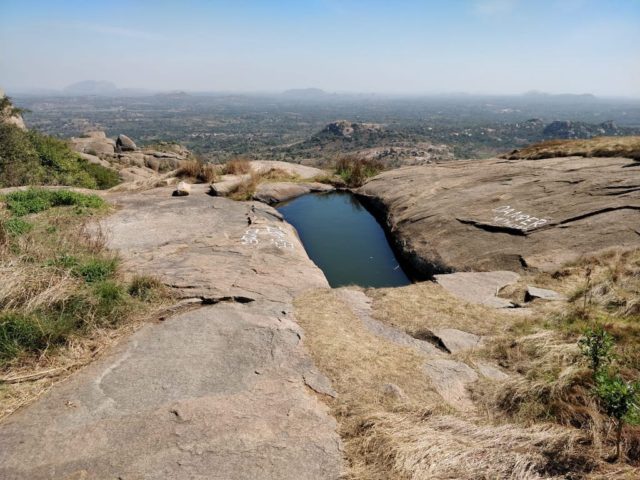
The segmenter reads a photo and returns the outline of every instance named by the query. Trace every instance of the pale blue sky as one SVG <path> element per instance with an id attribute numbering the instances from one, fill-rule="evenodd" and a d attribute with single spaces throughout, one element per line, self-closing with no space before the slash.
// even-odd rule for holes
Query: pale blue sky
<path id="1" fill-rule="evenodd" d="M 0 0 L 0 84 L 9 90 L 36 87 L 58 88 L 85 79 L 114 81 L 120 87 L 197 90 L 272 91 L 313 86 L 332 91 L 396 93 L 436 93 L 464 91 L 474 93 L 518 93 L 535 89 L 541 91 L 640 96 L 640 0 L 287 0 L 282 1 L 234 0 L 130 1 Z"/>

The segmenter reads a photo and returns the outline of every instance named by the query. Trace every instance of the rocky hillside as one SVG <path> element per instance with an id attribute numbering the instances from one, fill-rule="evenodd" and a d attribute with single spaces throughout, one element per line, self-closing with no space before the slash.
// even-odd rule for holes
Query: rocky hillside
<path id="1" fill-rule="evenodd" d="M 286 151 L 288 155 L 313 158 L 324 158 L 325 162 L 334 157 L 346 154 L 352 154 L 383 162 L 386 166 L 391 168 L 406 165 L 418 165 L 431 163 L 437 161 L 445 161 L 454 159 L 451 149 L 445 145 L 437 145 L 422 141 L 418 141 L 407 135 L 396 131 L 380 124 L 351 122 L 346 120 L 339 120 L 328 124 L 319 132 L 307 140 L 287 147 Z"/>
<path id="2" fill-rule="evenodd" d="M 512 159 L 534 159 L 575 156 L 586 157 L 625 157 L 640 160 L 640 136 L 626 136 L 624 137 L 599 137 L 591 139 L 581 140 L 556 140 L 548 141 L 532 145 L 519 150 L 515 150 L 510 153 L 502 156 L 503 158 Z"/>

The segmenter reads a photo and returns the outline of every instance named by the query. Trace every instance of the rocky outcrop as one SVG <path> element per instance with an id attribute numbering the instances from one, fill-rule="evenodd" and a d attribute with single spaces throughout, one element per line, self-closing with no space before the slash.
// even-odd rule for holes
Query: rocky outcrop
<path id="1" fill-rule="evenodd" d="M 501 289 L 518 281 L 519 277 L 518 273 L 507 271 L 495 271 L 491 272 L 460 272 L 448 274 L 435 275 L 435 281 L 450 293 L 465 301 L 470 303 L 479 304 L 495 308 L 510 308 L 514 306 L 510 301 L 497 296 Z"/>
<path id="2" fill-rule="evenodd" d="M 96 156 L 109 155 L 113 155 L 116 150 L 116 142 L 106 136 L 106 133 L 102 131 L 93 131 L 85 133 L 82 137 L 73 137 L 70 139 L 72 146 L 76 151 Z"/>
<path id="3" fill-rule="evenodd" d="M 182 299 L 198 302 L 199 307 L 160 322 L 148 323 L 108 354 L 0 424 L 0 477 L 7 480 L 92 478 L 233 479 L 339 479 L 342 472 L 341 448 L 335 421 L 313 390 L 335 395 L 329 383 L 314 366 L 303 345 L 304 333 L 295 321 L 291 300 L 305 289 L 329 287 L 322 273 L 308 258 L 292 227 L 280 221 L 276 211 L 260 202 L 252 205 L 207 196 L 205 185 L 193 185 L 191 196 L 171 198 L 171 187 L 130 194 L 106 194 L 107 199 L 117 204 L 117 212 L 102 225 L 112 249 L 119 251 L 129 272 L 156 275 Z"/>
<path id="4" fill-rule="evenodd" d="M 640 170 L 635 162 L 625 158 L 588 158 L 568 157 L 537 160 L 515 160 L 493 159 L 481 161 L 462 161 L 438 165 L 404 168 L 379 174 L 357 191 L 363 200 L 385 222 L 395 239 L 397 249 L 418 274 L 425 276 L 448 271 L 479 270 L 521 270 L 527 268 L 552 269 L 583 254 L 613 247 L 621 248 L 638 246 L 640 242 Z"/>
<path id="5" fill-rule="evenodd" d="M 117 140 L 110 139 L 103 131 L 93 131 L 85 133 L 82 137 L 70 138 L 71 146 L 84 158 L 91 163 L 96 163 L 115 170 L 119 173 L 126 185 L 118 187 L 122 190 L 129 190 L 149 188 L 162 184 L 166 173 L 178 169 L 182 162 L 191 158 L 191 154 L 188 149 L 177 144 L 163 143 L 158 144 L 156 148 L 146 148 L 138 149 L 133 141 L 125 135 L 119 135 Z"/>
<path id="6" fill-rule="evenodd" d="M 116 140 L 116 148 L 118 152 L 122 152 L 135 151 L 137 148 L 136 144 L 127 136 L 123 134 L 119 134 Z"/>
<path id="7" fill-rule="evenodd" d="M 23 130 L 27 129 L 26 125 L 21 115 L 19 110 L 14 107 L 6 96 L 3 90 L 0 88 L 0 105 L 3 105 L 0 108 L 0 122 L 8 124 L 14 125 Z"/>

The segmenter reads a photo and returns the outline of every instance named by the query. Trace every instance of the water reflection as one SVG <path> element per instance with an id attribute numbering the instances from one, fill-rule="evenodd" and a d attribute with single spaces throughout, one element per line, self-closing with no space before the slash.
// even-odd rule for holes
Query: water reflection
<path id="1" fill-rule="evenodd" d="M 347 192 L 334 192 L 307 195 L 276 206 L 284 218 L 296 228 L 310 257 L 323 271 L 332 287 L 353 284 L 368 287 L 382 287 L 406 285 L 410 283 L 389 244 L 382 228 L 375 219 L 362 205 L 356 197 Z"/>

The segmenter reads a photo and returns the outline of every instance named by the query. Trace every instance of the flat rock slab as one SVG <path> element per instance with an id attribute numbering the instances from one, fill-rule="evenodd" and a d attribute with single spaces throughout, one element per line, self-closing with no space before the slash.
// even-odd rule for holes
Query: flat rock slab
<path id="1" fill-rule="evenodd" d="M 467 386 L 479 379 L 478 374 L 470 367 L 465 363 L 451 359 L 435 358 L 426 362 L 424 368 L 425 373 L 429 377 L 434 388 L 443 398 L 446 402 L 453 406 L 462 410 L 468 410 L 473 409 L 473 403 L 470 398 L 468 393 Z"/>
<path id="2" fill-rule="evenodd" d="M 63 479 L 86 472 L 86 478 L 223 479 L 338 479 L 340 472 L 339 438 L 335 432 L 336 425 L 321 402 L 307 393 L 300 365 L 306 365 L 295 324 L 264 315 L 259 305 L 218 304 L 180 315 L 160 324 L 145 326 L 110 354 L 55 388 L 37 403 L 11 416 L 0 427 L 0 477 L 5 480 L 32 479 Z"/>
<path id="3" fill-rule="evenodd" d="M 436 282 L 452 294 L 468 302 L 487 306 L 495 308 L 510 308 L 514 306 L 510 301 L 497 297 L 497 293 L 505 286 L 515 283 L 520 278 L 518 273 L 507 271 L 496 271 L 492 272 L 459 272 L 450 274 L 435 275 Z"/>
<path id="4" fill-rule="evenodd" d="M 259 173 L 266 173 L 272 170 L 280 170 L 288 174 L 297 176 L 301 179 L 306 180 L 321 176 L 326 175 L 326 172 L 317 168 L 293 163 L 280 161 L 259 161 L 251 161 L 251 167 L 254 172 Z"/>
<path id="5" fill-rule="evenodd" d="M 275 302 L 289 302 L 299 293 L 307 289 L 329 287 L 322 273 L 309 259 L 293 227 L 283 221 L 276 210 L 259 202 L 238 202 L 205 194 L 206 185 L 193 185 L 191 195 L 183 197 L 172 197 L 173 188 L 160 188 L 143 192 L 108 197 L 120 209 L 102 223 L 102 230 L 108 240 L 108 247 L 123 253 L 125 267 L 130 271 L 159 276 L 182 297 L 200 297 L 211 302 L 219 298 L 254 299 L 265 298 Z"/>
<path id="6" fill-rule="evenodd" d="M 521 270 L 527 266 L 547 270 L 551 270 L 581 255 L 613 247 L 630 248 L 640 246 L 640 169 L 638 162 L 624 158 L 596 158 L 566 157 L 537 160 L 511 160 L 497 159 L 449 162 L 442 164 L 403 168 L 382 173 L 368 182 L 358 191 L 387 222 L 406 258 L 416 269 L 425 275 L 453 270 L 458 271 Z"/>
<path id="7" fill-rule="evenodd" d="M 320 183 L 303 183 L 281 182 L 274 182 L 272 183 L 263 183 L 258 186 L 253 197 L 256 200 L 269 204 L 274 204 L 288 200 L 313 192 L 327 192 L 335 190 L 334 186 Z"/>
<path id="8" fill-rule="evenodd" d="M 525 301 L 531 301 L 535 299 L 539 299 L 551 301 L 567 301 L 566 297 L 552 290 L 532 286 L 528 286 L 525 295 Z"/>
<path id="9" fill-rule="evenodd" d="M 483 337 L 467 332 L 451 328 L 438 328 L 436 329 L 431 329 L 430 331 L 433 337 L 450 353 L 456 353 L 464 351 L 471 350 L 481 347 L 483 344 Z"/>
<path id="10" fill-rule="evenodd" d="M 262 204 L 241 203 L 205 195 L 203 186 L 195 186 L 190 197 L 171 197 L 171 187 L 132 194 L 106 194 L 119 208 L 102 226 L 110 247 L 118 250 L 130 272 L 153 274 L 172 287 L 184 301 L 201 300 L 205 305 L 157 324 L 147 324 L 103 357 L 50 390 L 37 401 L 7 418 L 0 426 L 0 476 L 3 480 L 34 479 L 338 479 L 342 472 L 342 453 L 336 422 L 311 388 L 324 395 L 336 394 L 327 379 L 315 368 L 302 343 L 303 333 L 293 318 L 291 300 L 302 290 L 328 286 L 325 278 L 307 257 L 292 228 L 283 223 L 270 208 Z"/>

